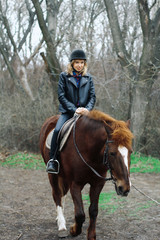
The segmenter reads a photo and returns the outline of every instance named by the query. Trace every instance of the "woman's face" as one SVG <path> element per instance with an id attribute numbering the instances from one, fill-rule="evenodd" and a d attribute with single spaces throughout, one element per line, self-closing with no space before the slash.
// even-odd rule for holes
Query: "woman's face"
<path id="1" fill-rule="evenodd" d="M 75 61 L 74 59 L 73 67 L 77 72 L 81 72 L 83 70 L 84 66 L 85 60 L 80 60 L 76 59 Z"/>

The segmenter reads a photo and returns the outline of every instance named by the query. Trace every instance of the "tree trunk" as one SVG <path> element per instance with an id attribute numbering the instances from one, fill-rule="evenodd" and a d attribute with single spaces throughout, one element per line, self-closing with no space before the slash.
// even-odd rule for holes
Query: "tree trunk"
<path id="1" fill-rule="evenodd" d="M 150 124 L 149 109 L 150 111 L 150 98 L 151 94 L 152 86 L 157 76 L 158 70 L 159 72 L 158 66 L 160 59 L 160 9 L 157 12 L 153 21 L 149 18 L 150 9 L 148 7 L 148 2 L 145 0 L 137 0 L 138 4 L 140 18 L 143 35 L 143 49 L 140 61 L 139 71 L 137 72 L 129 55 L 126 50 L 125 44 L 123 39 L 121 30 L 119 25 L 117 13 L 114 4 L 114 0 L 104 0 L 112 33 L 115 50 L 122 66 L 125 70 L 127 69 L 129 76 L 131 80 L 130 85 L 130 100 L 129 115 L 131 116 L 132 124 L 132 130 L 135 136 L 134 149 L 139 150 L 144 149 L 148 138 L 148 127 Z"/>
<path id="2" fill-rule="evenodd" d="M 152 87 L 154 82 L 157 77 L 159 71 L 160 53 L 160 9 L 156 12 L 155 17 L 152 21 L 149 16 L 150 10 L 146 1 L 142 0 L 138 0 L 138 5 L 141 24 L 143 35 L 143 48 L 141 57 L 140 61 L 138 82 L 136 86 L 136 90 L 133 101 L 132 115 L 133 123 L 133 127 L 134 133 L 136 137 L 135 144 L 136 149 L 140 150 L 147 153 L 148 142 L 150 141 L 151 137 L 149 133 L 151 125 L 151 105 L 150 107 Z"/>
<path id="3" fill-rule="evenodd" d="M 47 8 L 47 13 L 48 27 L 47 27 L 40 4 L 38 0 L 32 0 L 32 2 L 35 8 L 39 25 L 40 29 L 41 29 L 44 40 L 47 46 L 46 53 L 46 57 L 42 52 L 41 55 L 45 63 L 47 73 L 48 73 L 52 84 L 53 92 L 53 105 L 54 111 L 58 112 L 57 111 L 59 102 L 58 104 L 57 91 L 58 85 L 57 83 L 59 79 L 59 75 L 62 70 L 61 69 L 59 61 L 57 58 L 56 53 L 56 46 L 57 48 L 56 39 L 56 31 L 57 23 L 56 25 L 58 11 L 62 0 L 56 2 L 50 0 L 46 0 Z"/>
<path id="4" fill-rule="evenodd" d="M 135 89 L 135 84 L 137 80 L 137 72 L 133 63 L 132 59 L 130 59 L 130 56 L 127 51 L 125 45 L 124 39 L 122 35 L 122 31 L 121 31 L 119 23 L 117 14 L 113 0 L 104 0 L 108 17 L 111 30 L 113 39 L 114 45 L 115 50 L 121 65 L 127 73 L 128 76 L 129 74 L 129 78 L 133 80 L 130 81 L 130 89 L 129 94 L 130 102 L 128 110 L 128 118 L 131 118 L 132 107 L 133 101 L 133 97 Z"/>
<path id="5" fill-rule="evenodd" d="M 2 8 L 1 0 L 0 2 L 0 9 L 2 21 L 3 24 L 7 33 L 7 37 L 9 38 L 13 48 L 13 56 L 9 55 L 6 54 L 7 51 L 5 49 L 5 43 L 3 39 L 3 32 L 0 33 L 0 36 L 2 40 L 3 44 L 0 45 L 0 51 L 3 56 L 4 60 L 6 64 L 11 77 L 13 79 L 15 86 L 19 88 L 19 89 L 27 94 L 33 102 L 34 98 L 31 89 L 28 82 L 26 67 L 22 62 L 19 56 L 18 51 L 20 51 L 22 47 L 25 42 L 28 35 L 31 30 L 32 25 L 33 25 L 35 13 L 30 12 L 30 19 L 28 27 L 18 47 L 16 43 L 14 40 L 8 20 Z M 10 57 L 13 60 L 9 60 Z"/>
<path id="6" fill-rule="evenodd" d="M 59 73 L 61 72 L 61 68 L 58 60 L 56 56 L 56 49 L 50 33 L 49 30 L 46 25 L 43 15 L 41 7 L 38 0 L 32 0 L 33 4 L 35 8 L 39 25 L 40 28 L 42 32 L 45 43 L 46 41 L 47 49 L 47 58 L 46 56 L 48 66 L 49 68 L 50 73 L 50 77 L 57 82 L 59 78 Z"/>

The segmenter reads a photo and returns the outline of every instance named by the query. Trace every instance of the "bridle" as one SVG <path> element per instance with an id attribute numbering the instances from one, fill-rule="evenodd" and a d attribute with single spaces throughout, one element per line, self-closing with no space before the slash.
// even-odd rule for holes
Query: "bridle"
<path id="1" fill-rule="evenodd" d="M 108 150 L 109 148 L 108 143 L 113 143 L 113 141 L 112 140 L 108 140 L 107 138 L 105 145 L 106 145 L 103 157 L 103 163 L 106 167 L 107 166 L 108 169 L 110 173 L 111 177 L 109 178 L 104 177 L 99 174 L 96 170 L 87 163 L 81 154 L 76 143 L 75 136 L 76 123 L 78 119 L 79 118 L 76 118 L 74 123 L 73 130 L 73 139 L 74 145 L 78 154 L 81 159 L 85 164 L 86 165 L 95 173 L 95 175 L 102 179 L 106 181 L 110 181 L 113 180 L 114 182 L 114 177 L 113 177 L 111 168 L 109 163 Z"/>

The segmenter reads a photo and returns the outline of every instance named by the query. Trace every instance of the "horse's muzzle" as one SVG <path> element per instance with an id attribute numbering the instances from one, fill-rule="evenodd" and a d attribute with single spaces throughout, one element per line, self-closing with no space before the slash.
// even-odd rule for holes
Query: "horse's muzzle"
<path id="1" fill-rule="evenodd" d="M 122 186 L 118 186 L 118 188 L 115 184 L 115 188 L 118 195 L 124 196 L 128 196 L 128 194 L 130 190 L 130 188 L 124 189 L 124 187 Z"/>

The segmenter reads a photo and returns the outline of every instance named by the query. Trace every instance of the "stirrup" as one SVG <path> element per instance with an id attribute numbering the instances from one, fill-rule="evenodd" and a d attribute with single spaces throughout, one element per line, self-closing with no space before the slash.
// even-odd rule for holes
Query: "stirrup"
<path id="1" fill-rule="evenodd" d="M 47 163 L 46 171 L 49 173 L 56 174 L 58 174 L 59 173 L 60 165 L 59 161 L 55 159 L 50 159 Z M 48 168 L 49 161 L 50 163 L 51 161 L 55 162 L 53 161 L 57 162 L 58 167 L 57 165 L 57 171 L 48 170 L 47 168 Z"/>

